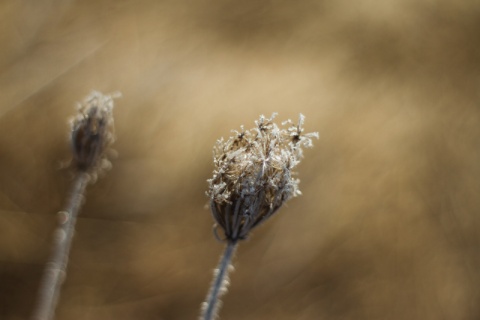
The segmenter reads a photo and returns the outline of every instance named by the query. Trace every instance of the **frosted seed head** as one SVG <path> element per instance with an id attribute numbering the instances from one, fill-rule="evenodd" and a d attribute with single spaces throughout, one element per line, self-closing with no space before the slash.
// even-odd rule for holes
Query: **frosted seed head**
<path id="1" fill-rule="evenodd" d="M 302 148 L 312 146 L 312 138 L 318 138 L 318 133 L 303 133 L 304 116 L 300 115 L 299 122 L 295 124 L 289 120 L 283 123 L 281 129 L 273 121 L 276 116 L 275 112 L 269 119 L 261 115 L 254 128 L 246 131 L 242 126 L 240 131 L 233 131 L 234 135 L 226 140 L 222 138 L 218 140 L 213 150 L 214 160 L 213 178 L 208 180 L 209 186 L 207 193 L 210 198 L 211 206 L 215 220 L 224 229 L 226 238 L 234 241 L 245 238 L 252 229 L 270 217 L 289 199 L 301 194 L 298 188 L 299 180 L 291 177 L 296 173 L 292 171 L 298 164 L 303 155 Z"/>

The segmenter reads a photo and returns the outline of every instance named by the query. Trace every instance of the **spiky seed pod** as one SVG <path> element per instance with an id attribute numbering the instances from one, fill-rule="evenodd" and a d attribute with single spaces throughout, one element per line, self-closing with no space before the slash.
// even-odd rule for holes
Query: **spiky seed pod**
<path id="1" fill-rule="evenodd" d="M 105 95 L 94 90 L 82 103 L 78 105 L 78 115 L 72 120 L 71 143 L 73 158 L 72 164 L 77 170 L 85 172 L 91 172 L 96 171 L 96 173 L 108 163 L 107 152 L 110 146 L 115 141 L 113 114 L 113 98 L 118 97 L 120 94 L 112 95 Z"/>
<path id="2" fill-rule="evenodd" d="M 234 135 L 227 140 L 219 139 L 214 149 L 214 165 L 213 178 L 208 180 L 209 184 L 207 194 L 210 198 L 211 211 L 218 225 L 223 228 L 227 240 L 235 242 L 246 238 L 250 231 L 270 217 L 289 199 L 301 194 L 298 186 L 299 180 L 294 178 L 295 172 L 291 171 L 298 165 L 302 156 L 302 147 L 312 147 L 312 138 L 318 138 L 318 133 L 303 133 L 304 116 L 300 114 L 299 121 L 296 125 L 289 120 L 282 123 L 282 127 L 277 126 L 273 121 L 277 114 L 273 114 L 270 118 L 266 118 L 262 115 L 259 120 L 255 121 L 256 127 L 249 130 L 233 131 Z"/>

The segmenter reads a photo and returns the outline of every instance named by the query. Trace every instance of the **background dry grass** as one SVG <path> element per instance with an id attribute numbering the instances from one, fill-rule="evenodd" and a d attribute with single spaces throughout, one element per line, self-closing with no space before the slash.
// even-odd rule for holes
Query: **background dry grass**
<path id="1" fill-rule="evenodd" d="M 476 1 L 312 1 L 205 0 L 199 1 L 22 1 L 3 1 L 0 5 L 0 319 L 27 319 L 31 311 L 55 223 L 55 212 L 61 208 L 70 180 L 67 172 L 58 169 L 59 163 L 69 157 L 66 119 L 74 113 L 73 105 L 92 90 L 124 92 L 115 109 L 118 157 L 111 172 L 88 190 L 88 199 L 77 225 L 68 274 L 58 310 L 58 319 L 195 319 L 222 247 L 211 234 L 212 219 L 205 205 L 206 180 L 211 174 L 211 149 L 215 140 L 243 124 L 250 126 L 259 114 L 280 113 L 279 119 L 294 118 L 301 112 L 307 116 L 306 129 L 320 132 L 321 138 L 299 168 L 304 196 L 294 200 L 239 248 L 231 290 L 224 300 L 222 319 L 479 319 L 480 218 L 480 37 L 480 3 Z"/>

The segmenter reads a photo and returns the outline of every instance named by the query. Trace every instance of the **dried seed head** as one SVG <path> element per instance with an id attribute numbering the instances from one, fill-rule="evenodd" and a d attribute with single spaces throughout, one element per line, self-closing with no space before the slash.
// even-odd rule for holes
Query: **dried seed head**
<path id="1" fill-rule="evenodd" d="M 251 230 L 274 214 L 286 200 L 301 194 L 298 188 L 299 180 L 294 178 L 292 170 L 296 167 L 302 157 L 302 147 L 312 147 L 312 138 L 318 138 L 318 133 L 303 133 L 304 116 L 300 114 L 299 122 L 295 125 L 289 120 L 283 123 L 288 128 L 279 128 L 273 121 L 275 113 L 268 119 L 262 115 L 259 120 L 255 121 L 256 127 L 249 130 L 233 131 L 234 135 L 227 140 L 219 139 L 214 149 L 214 167 L 213 178 L 208 180 L 210 186 L 206 194 L 210 197 L 212 213 L 216 221 L 223 229 L 228 240 L 233 241 L 245 238 Z"/>
<path id="2" fill-rule="evenodd" d="M 78 115 L 72 120 L 71 144 L 73 156 L 72 164 L 77 170 L 96 174 L 109 163 L 107 157 L 107 152 L 110 146 L 115 141 L 114 130 L 114 124 L 112 111 L 113 109 L 113 98 L 119 97 L 119 94 L 111 95 L 105 95 L 94 90 L 82 103 L 78 104 Z"/>

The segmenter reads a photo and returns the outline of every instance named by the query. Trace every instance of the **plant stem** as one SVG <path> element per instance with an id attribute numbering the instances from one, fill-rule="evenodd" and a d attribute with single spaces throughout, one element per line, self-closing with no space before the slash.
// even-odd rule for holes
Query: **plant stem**
<path id="1" fill-rule="evenodd" d="M 231 265 L 231 261 L 234 253 L 237 247 L 238 241 L 228 241 L 226 248 L 217 268 L 214 273 L 214 279 L 211 286 L 209 293 L 203 305 L 201 317 L 200 319 L 207 320 L 213 320 L 218 312 L 220 301 L 220 297 L 227 291 L 228 281 L 228 277 L 229 269 Z"/>
<path id="2" fill-rule="evenodd" d="M 82 172 L 76 176 L 73 184 L 71 193 L 64 211 L 59 212 L 61 216 L 57 227 L 55 233 L 51 255 L 46 266 L 39 290 L 37 303 L 31 320 L 52 320 L 58 300 L 61 287 L 66 275 L 69 253 L 74 232 L 76 220 L 81 206 L 84 199 L 84 194 L 89 177 L 86 173 Z"/>

